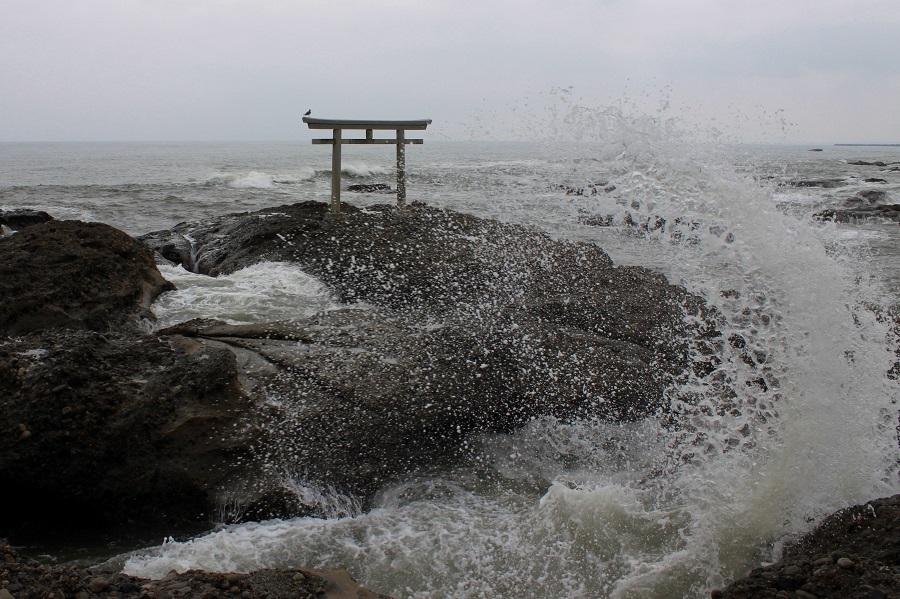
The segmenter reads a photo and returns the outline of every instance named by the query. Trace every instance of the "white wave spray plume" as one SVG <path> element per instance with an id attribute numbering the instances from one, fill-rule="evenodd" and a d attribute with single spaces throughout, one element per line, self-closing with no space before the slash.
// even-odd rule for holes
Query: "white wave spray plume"
<path id="1" fill-rule="evenodd" d="M 592 109 L 570 104 L 558 129 L 572 128 L 581 140 L 602 141 L 595 168 L 618 187 L 614 198 L 598 198 L 587 210 L 614 213 L 618 223 L 640 227 L 656 247 L 667 274 L 716 307 L 721 338 L 696 350 L 715 361 L 708 375 L 690 377 L 672 396 L 681 447 L 672 456 L 686 462 L 662 482 L 691 515 L 689 540 L 676 568 L 670 560 L 619 587 L 618 596 L 651 584 L 647 579 L 675 576 L 678 570 L 707 569 L 707 586 L 716 586 L 748 559 L 741 546 L 759 549 L 763 558 L 777 558 L 779 545 L 828 513 L 854 503 L 897 492 L 897 382 L 885 376 L 895 360 L 896 339 L 885 316 L 894 298 L 887 298 L 851 268 L 861 263 L 835 242 L 834 228 L 777 211 L 771 188 L 738 174 L 721 157 L 735 150 L 708 135 L 702 144 L 678 128 L 679 122 L 663 114 L 628 119 L 621 109 Z"/>

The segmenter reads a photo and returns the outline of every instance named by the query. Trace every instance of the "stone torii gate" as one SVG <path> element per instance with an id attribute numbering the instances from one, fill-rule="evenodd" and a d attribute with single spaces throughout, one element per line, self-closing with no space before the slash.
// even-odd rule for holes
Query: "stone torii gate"
<path id="1" fill-rule="evenodd" d="M 396 145 L 397 181 L 397 198 L 398 208 L 402 208 L 405 203 L 405 144 L 423 144 L 423 139 L 406 139 L 405 130 L 425 130 L 432 121 L 431 119 L 415 120 L 379 120 L 375 121 L 359 120 L 326 119 L 303 117 L 303 121 L 312 130 L 333 130 L 333 137 L 329 139 L 312 139 L 313 144 L 329 144 L 333 146 L 332 165 L 331 209 L 334 214 L 340 214 L 341 166 L 341 145 L 346 144 L 381 144 Z M 345 129 L 366 130 L 366 138 L 344 139 L 341 132 Z M 374 130 L 396 130 L 396 137 L 379 139 L 373 137 Z"/>

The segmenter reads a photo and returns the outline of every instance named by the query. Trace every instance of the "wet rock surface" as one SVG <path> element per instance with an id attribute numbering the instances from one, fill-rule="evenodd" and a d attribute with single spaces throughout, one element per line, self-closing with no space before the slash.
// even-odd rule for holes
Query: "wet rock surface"
<path id="1" fill-rule="evenodd" d="M 685 323 L 684 314 L 698 314 L 703 308 L 701 301 L 652 271 L 636 267 L 616 267 L 596 245 L 556 241 L 534 230 L 420 206 L 401 213 L 386 205 L 360 210 L 349 207 L 343 220 L 332 220 L 324 204 L 310 202 L 190 224 L 143 237 L 151 247 L 166 247 L 177 237 L 193 239 L 192 252 L 180 261 L 196 272 L 214 275 L 231 272 L 263 260 L 294 262 L 327 283 L 346 304 L 365 302 L 415 326 L 444 327 L 482 347 L 478 368 L 496 371 L 492 364 L 514 363 L 514 379 L 505 378 L 503 385 L 517 390 L 516 395 L 546 395 L 549 390 L 570 412 L 598 399 L 590 408 L 613 418 L 637 418 L 658 409 L 663 389 L 689 366 L 688 343 L 699 331 Z M 586 365 L 573 360 L 576 354 L 589 365 L 597 365 L 588 381 L 583 374 Z M 551 368 L 557 376 L 544 377 Z M 583 392 L 572 388 L 588 384 Z"/>
<path id="2" fill-rule="evenodd" d="M 104 331 L 121 326 L 147 310 L 152 300 L 161 293 L 175 288 L 160 275 L 151 252 L 128 235 L 108 225 L 70 221 L 49 221 L 28 227 L 15 234 L 0 239 L 0 333 L 14 336 L 37 330 L 59 327 Z"/>
<path id="3" fill-rule="evenodd" d="M 160 333 L 190 335 L 207 344 L 224 344 L 237 353 L 245 389 L 269 400 L 261 416 L 266 431 L 296 431 L 268 444 L 267 468 L 277 476 L 316 480 L 362 498 L 363 506 L 384 483 L 456 458 L 469 434 L 488 431 L 509 431 L 540 415 L 631 420 L 655 413 L 664 406 L 665 388 L 692 366 L 687 354 L 691 340 L 710 332 L 686 323 L 683 315 L 703 312 L 702 302 L 657 274 L 642 268 L 614 267 L 607 255 L 594 245 L 556 241 L 534 230 L 416 205 L 401 213 L 386 205 L 360 210 L 348 205 L 342 218 L 334 218 L 323 203 L 309 202 L 181 225 L 142 237 L 150 246 L 194 271 L 212 275 L 228 273 L 264 260 L 293 262 L 327 283 L 341 300 L 354 307 L 288 323 L 269 323 L 239 327 L 210 322 L 176 327 Z"/>
<path id="4" fill-rule="evenodd" d="M 15 210 L 0 210 L 0 225 L 7 227 L 12 231 L 18 231 L 27 227 L 48 222 L 54 218 L 46 212 L 42 211 L 27 209 L 17 209 Z"/>
<path id="5" fill-rule="evenodd" d="M 22 556 L 4 540 L 0 540 L 0 599 L 58 599 L 127 598 L 159 599 L 177 597 L 188 599 L 207 599 L 237 597 L 256 599 L 391 599 L 386 595 L 373 592 L 359 586 L 346 571 L 338 570 L 314 570 L 299 568 L 260 570 L 248 573 L 222 573 L 195 571 L 180 573 L 172 572 L 161 580 L 147 580 L 124 575 L 115 568 L 102 565 L 89 568 L 75 565 L 53 566 Z"/>
<path id="6" fill-rule="evenodd" d="M 146 333 L 139 320 L 155 296 L 174 287 L 159 274 L 152 251 L 124 233 L 103 224 L 51 220 L 0 239 L 0 475 L 5 490 L 0 518 L 0 533 L 25 538 L 54 535 L 70 529 L 118 527 L 132 520 L 164 524 L 208 522 L 214 518 L 217 489 L 232 479 L 236 461 L 247 452 L 253 429 L 241 428 L 252 404 L 240 388 L 233 352 L 207 347 L 185 338 L 157 338 Z"/>
<path id="7" fill-rule="evenodd" d="M 314 489 L 317 497 L 353 496 L 342 513 L 363 509 L 384 484 L 461 458 L 471 434 L 512 430 L 536 416 L 595 417 L 618 421 L 654 416 L 665 406 L 667 388 L 692 368 L 690 345 L 710 334 L 700 301 L 646 268 L 618 267 L 595 245 L 556 241 L 534 230 L 419 206 L 400 213 L 387 205 L 360 210 L 348 206 L 344 218 L 333 218 L 325 204 L 313 202 L 191 223 L 144 237 L 148 244 L 196 271 L 215 276 L 265 260 L 291 261 L 323 280 L 348 307 L 288 323 L 264 323 L 241 327 L 206 321 L 193 322 L 151 334 L 134 323 L 135 308 L 168 284 L 160 278 L 148 249 L 132 250 L 133 240 L 109 227 L 66 222 L 37 225 L 1 241 L 23 255 L 33 246 L 46 263 L 67 266 L 31 278 L 55 302 L 68 301 L 61 319 L 10 317 L 0 352 L 0 388 L 5 394 L 0 441 L 0 475 L 15 487 L 16 513 L 34 517 L 0 519 L 1 531 L 20 534 L 20 523 L 37 524 L 40 514 L 57 514 L 60 527 L 74 514 L 120 524 L 126 520 L 205 523 L 334 512 L 335 506 L 304 502 L 292 488 Z M 53 281 L 64 272 L 62 286 L 78 292 L 56 300 Z M 134 290 L 108 301 L 110 287 Z M 22 279 L 20 297 L 33 292 Z M 37 467 L 47 472 L 41 477 L 30 476 Z"/>
<path id="8" fill-rule="evenodd" d="M 214 520 L 217 490 L 234 477 L 254 435 L 243 424 L 253 405 L 239 387 L 234 354 L 222 348 L 208 348 L 183 337 L 158 338 L 143 334 L 56 329 L 4 340 L 0 346 L 0 392 L 3 396 L 0 414 L 0 474 L 5 492 L 0 517 L 0 534 L 20 538 L 31 538 L 81 527 L 85 529 L 124 526 L 130 521 L 173 525 Z"/>
<path id="9" fill-rule="evenodd" d="M 900 204 L 885 204 L 881 205 L 874 205 L 853 207 L 844 209 L 837 208 L 833 209 L 827 209 L 819 212 L 814 215 L 817 218 L 824 220 L 832 220 L 838 222 L 853 222 L 867 220 L 886 220 L 900 222 Z"/>
<path id="10" fill-rule="evenodd" d="M 900 595 L 900 494 L 842 510 L 828 517 L 813 531 L 785 550 L 783 559 L 775 564 L 753 570 L 747 577 L 734 582 L 722 591 L 714 591 L 713 596 L 721 599 L 794 598 L 897 599 Z"/>

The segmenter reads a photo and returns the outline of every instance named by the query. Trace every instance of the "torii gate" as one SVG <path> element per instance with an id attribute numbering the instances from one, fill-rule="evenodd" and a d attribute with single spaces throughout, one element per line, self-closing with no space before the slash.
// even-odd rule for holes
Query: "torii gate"
<path id="1" fill-rule="evenodd" d="M 432 121 L 431 119 L 398 121 L 392 120 L 369 121 L 363 120 L 323 119 L 303 116 L 303 121 L 312 129 L 333 129 L 333 137 L 329 139 L 313 139 L 312 144 L 329 144 L 333 146 L 332 165 L 331 208 L 333 214 L 340 214 L 341 160 L 341 145 L 346 144 L 396 144 L 397 180 L 397 198 L 398 208 L 402 208 L 405 203 L 405 144 L 423 144 L 423 139 L 405 139 L 405 130 L 425 130 Z M 366 130 L 366 137 L 361 139 L 343 139 L 342 134 L 343 129 Z M 396 138 L 379 139 L 373 138 L 373 130 L 396 130 Z"/>

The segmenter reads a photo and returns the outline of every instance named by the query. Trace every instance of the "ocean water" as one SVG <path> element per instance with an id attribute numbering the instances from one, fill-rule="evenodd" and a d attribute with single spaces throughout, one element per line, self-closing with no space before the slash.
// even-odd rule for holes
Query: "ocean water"
<path id="1" fill-rule="evenodd" d="M 429 141 L 407 149 L 408 199 L 543 229 L 556 237 L 597 242 L 618 263 L 654 267 L 719 309 L 725 338 L 742 337 L 743 348 L 726 343 L 717 348 L 722 362 L 715 376 L 688 381 L 667 394 L 680 426 L 664 427 L 653 419 L 622 425 L 593 421 L 537 420 L 513 435 L 483 435 L 470 440 L 474 459 L 454 470 L 417 478 L 383 490 L 374 509 L 364 513 L 332 490 L 291 479 L 285 484 L 331 516 L 223 526 L 207 534 L 140 550 L 125 560 L 126 573 L 160 578 L 173 569 L 247 570 L 287 566 L 345 568 L 366 587 L 398 597 L 615 597 L 702 597 L 759 564 L 777 559 L 783 545 L 838 508 L 899 492 L 897 421 L 900 384 L 886 375 L 896 359 L 897 336 L 887 315 L 900 304 L 900 226 L 888 222 L 824 223 L 811 215 L 869 188 L 886 191 L 886 203 L 900 203 L 900 171 L 848 162 L 878 160 L 900 166 L 900 148 L 815 146 L 742 146 L 695 140 L 656 119 L 601 112 L 576 120 L 577 134 L 539 143 Z M 0 144 L 0 208 L 42 208 L 57 217 L 104 221 L 135 235 L 218 214 L 330 197 L 330 151 L 324 147 L 298 142 L 229 144 Z M 154 305 L 161 327 L 201 315 L 239 323 L 282 319 L 338 307 L 328 288 L 291 264 L 265 263 L 214 280 L 168 266 L 160 270 L 179 287 Z M 395 183 L 391 150 L 350 147 L 344 153 L 345 183 Z M 392 195 L 343 193 L 343 200 L 359 205 L 393 201 Z M 839 187 L 790 187 L 786 180 L 840 179 Z M 666 226 L 644 230 L 628 222 L 664 219 Z M 564 188 L 588 189 L 591 185 L 615 190 L 566 195 Z M 609 217 L 610 226 L 588 226 L 590 217 Z"/>

